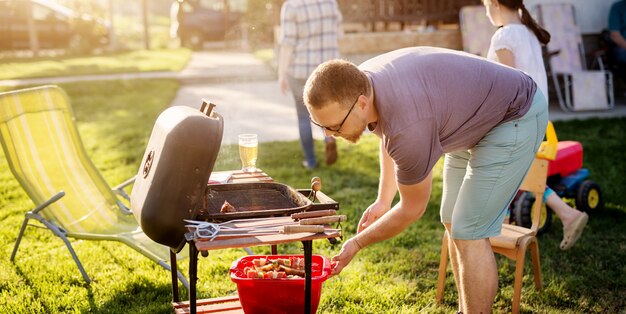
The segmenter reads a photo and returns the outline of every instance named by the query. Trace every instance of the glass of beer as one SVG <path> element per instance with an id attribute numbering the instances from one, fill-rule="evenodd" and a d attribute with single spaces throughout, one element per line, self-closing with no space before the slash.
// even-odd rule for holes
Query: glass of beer
<path id="1" fill-rule="evenodd" d="M 242 162 L 242 171 L 247 172 L 256 172 L 256 163 L 258 155 L 258 143 L 257 134 L 240 134 L 238 138 L 239 138 L 239 150 L 240 158 Z"/>

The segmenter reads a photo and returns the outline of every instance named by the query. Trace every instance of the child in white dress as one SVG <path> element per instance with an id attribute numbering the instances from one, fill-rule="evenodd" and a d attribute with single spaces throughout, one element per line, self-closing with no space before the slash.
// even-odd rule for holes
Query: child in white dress
<path id="1" fill-rule="evenodd" d="M 531 76 L 547 100 L 548 96 L 547 83 L 547 77 L 543 60 L 541 46 L 547 44 L 550 39 L 550 34 L 536 23 L 524 5 L 522 0 L 483 0 L 487 14 L 492 24 L 498 28 L 492 37 L 487 58 L 520 70 Z M 579 238 L 588 220 L 588 215 L 569 206 L 551 189 L 547 187 L 543 197 L 545 203 L 559 216 L 563 225 L 563 239 L 560 245 L 561 250 L 566 250 L 572 247 Z"/>

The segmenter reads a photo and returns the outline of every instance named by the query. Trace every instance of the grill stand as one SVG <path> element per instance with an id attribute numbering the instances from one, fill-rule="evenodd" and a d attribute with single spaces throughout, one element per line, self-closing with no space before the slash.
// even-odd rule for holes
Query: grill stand
<path id="1" fill-rule="evenodd" d="M 170 252 L 172 272 L 172 288 L 175 313 L 189 313 L 196 314 L 198 311 L 197 307 L 198 303 L 196 286 L 197 282 L 197 272 L 198 256 L 199 252 L 206 253 L 210 250 L 229 248 L 244 248 L 261 245 L 271 245 L 272 254 L 277 256 L 277 245 L 287 243 L 299 241 L 303 243 L 305 263 L 305 292 L 304 313 L 309 314 L 311 309 L 312 271 L 312 241 L 318 239 L 328 239 L 332 243 L 336 242 L 336 238 L 341 238 L 341 232 L 327 232 L 314 234 L 310 233 L 284 234 L 226 240 L 202 241 L 197 242 L 193 240 L 188 241 L 189 251 L 189 302 L 180 302 L 177 278 L 177 264 L 176 254 Z M 207 300 L 202 300 L 201 306 L 217 306 L 223 310 L 241 310 L 237 297 L 226 297 Z M 314 195 L 318 203 L 314 205 L 316 210 L 329 209 L 339 210 L 339 204 L 323 193 L 319 192 Z M 272 182 L 271 178 L 263 173 L 264 178 L 239 178 L 253 181 L 263 181 Z M 298 191 L 307 197 L 311 195 L 312 189 L 299 189 Z M 218 304 L 226 304 L 221 306 Z"/>
<path id="2" fill-rule="evenodd" d="M 177 278 L 177 262 L 176 253 L 175 253 L 171 250 L 170 249 L 171 273 L 172 278 L 173 298 L 174 302 L 178 302 L 180 301 L 179 294 Z"/>
<path id="3" fill-rule="evenodd" d="M 340 237 L 340 232 L 329 232 L 315 234 L 309 233 L 284 234 L 278 235 L 260 236 L 242 239 L 238 239 L 238 244 L 232 244 L 233 240 L 195 241 L 188 241 L 189 247 L 189 282 L 190 286 L 189 293 L 190 302 L 180 302 L 178 291 L 178 285 L 175 277 L 173 277 L 173 291 L 175 313 L 197 313 L 197 298 L 196 291 L 198 254 L 203 251 L 228 248 L 238 248 L 261 245 L 274 245 L 299 241 L 303 243 L 304 248 L 305 268 L 305 294 L 304 313 L 310 313 L 311 306 L 312 264 L 312 241 L 318 239 L 327 239 Z M 170 255 L 172 265 L 176 265 L 176 254 Z M 177 312 L 176 309 L 182 310 Z M 188 311 L 184 309 L 188 307 Z"/>
<path id="4" fill-rule="evenodd" d="M 305 264 L 305 297 L 304 314 L 311 314 L 311 296 L 312 274 L 312 241 L 303 241 Z"/>

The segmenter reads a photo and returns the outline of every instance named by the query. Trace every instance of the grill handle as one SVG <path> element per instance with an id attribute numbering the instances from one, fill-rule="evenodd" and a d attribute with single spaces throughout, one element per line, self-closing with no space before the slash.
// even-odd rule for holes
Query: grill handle
<path id="1" fill-rule="evenodd" d="M 200 109 L 201 113 L 202 111 L 206 116 L 211 117 L 213 110 L 213 109 L 216 105 L 204 99 L 202 99 L 202 104 Z"/>
<path id="2" fill-rule="evenodd" d="M 329 197 L 321 191 L 317 191 L 315 194 L 315 197 L 314 203 L 311 204 L 310 208 L 305 211 L 325 210 L 330 209 L 339 210 L 339 203 L 335 201 Z M 307 197 L 311 196 L 312 190 L 310 189 L 298 189 L 297 191 Z"/>
<path id="3" fill-rule="evenodd" d="M 327 210 L 331 209 L 334 210 L 339 210 L 339 203 L 335 201 L 329 197 L 321 191 L 317 191 L 315 194 L 315 200 L 320 203 L 313 203 L 306 211 Z M 312 189 L 298 189 L 297 191 L 307 197 L 313 193 Z M 328 238 L 328 240 L 332 245 L 337 244 L 339 240 L 335 238 Z M 338 238 L 342 238 L 341 236 Z"/>

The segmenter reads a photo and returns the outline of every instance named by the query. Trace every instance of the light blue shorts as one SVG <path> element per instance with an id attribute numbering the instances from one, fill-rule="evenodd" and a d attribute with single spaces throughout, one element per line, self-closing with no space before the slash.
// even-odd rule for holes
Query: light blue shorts
<path id="1" fill-rule="evenodd" d="M 452 239 L 477 240 L 499 235 L 508 206 L 524 178 L 544 137 L 548 118 L 548 106 L 543 95 L 537 90 L 530 109 L 523 117 L 501 124 L 493 129 L 471 149 L 446 154 L 444 161 L 442 202 L 440 211 L 442 223 L 451 224 Z"/>

